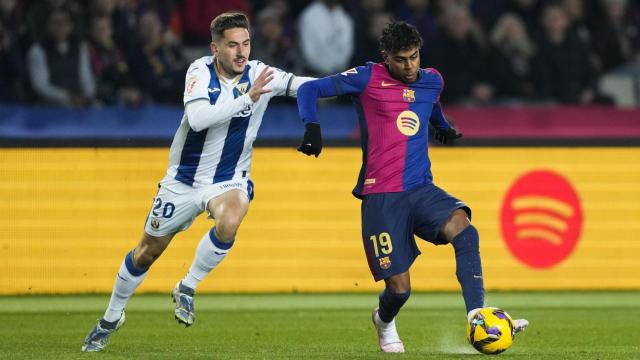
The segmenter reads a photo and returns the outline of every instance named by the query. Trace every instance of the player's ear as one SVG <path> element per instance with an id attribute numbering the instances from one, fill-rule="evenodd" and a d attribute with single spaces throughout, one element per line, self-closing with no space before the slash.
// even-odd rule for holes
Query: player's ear
<path id="1" fill-rule="evenodd" d="M 210 43 L 210 47 L 211 53 L 215 56 L 217 54 L 218 50 L 217 44 L 213 41 Z"/>
<path id="2" fill-rule="evenodd" d="M 389 65 L 389 58 L 387 54 L 384 50 L 381 50 L 380 53 L 384 63 L 388 65 Z"/>

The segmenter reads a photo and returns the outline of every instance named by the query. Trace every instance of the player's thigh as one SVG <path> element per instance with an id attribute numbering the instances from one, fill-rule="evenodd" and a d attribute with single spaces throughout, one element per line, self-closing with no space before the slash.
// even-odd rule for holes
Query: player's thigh
<path id="1" fill-rule="evenodd" d="M 411 203 L 411 211 L 413 222 L 413 228 L 414 234 L 425 240 L 433 243 L 437 245 L 445 244 L 449 242 L 442 231 L 447 223 L 452 219 L 452 215 L 459 209 L 464 210 L 468 218 L 471 219 L 471 210 L 464 202 L 452 196 L 435 185 L 430 185 L 410 191 Z"/>
<path id="2" fill-rule="evenodd" d="M 388 193 L 384 194 L 372 194 L 365 196 L 362 202 L 362 235 L 363 245 L 369 267 L 373 276 L 376 281 L 406 272 L 420 253 L 413 237 L 408 201 L 404 193 Z"/>
<path id="3" fill-rule="evenodd" d="M 182 184 L 172 184 L 170 185 L 162 185 L 155 196 L 144 226 L 145 233 L 154 238 L 162 238 L 169 235 L 173 235 L 188 228 L 192 224 L 195 219 L 204 209 L 200 202 L 198 191 L 189 186 Z"/>
<path id="4" fill-rule="evenodd" d="M 232 180 L 219 183 L 213 184 L 200 190 L 200 196 L 203 206 L 208 212 L 210 217 L 216 219 L 217 222 L 226 217 L 238 218 L 242 219 L 247 213 L 250 201 L 254 198 L 254 183 L 249 179 Z"/>

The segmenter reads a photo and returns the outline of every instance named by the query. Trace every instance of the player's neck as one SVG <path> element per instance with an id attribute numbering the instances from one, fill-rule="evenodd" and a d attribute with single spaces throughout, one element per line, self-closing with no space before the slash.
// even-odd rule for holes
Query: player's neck
<path id="1" fill-rule="evenodd" d="M 217 58 L 214 58 L 214 68 L 220 80 L 226 83 L 231 84 L 237 83 L 240 79 L 242 75 L 242 74 L 237 75 L 235 74 L 230 74 L 224 71 L 222 67 L 219 66 Z"/>
<path id="2" fill-rule="evenodd" d="M 395 76 L 393 72 L 390 69 L 388 65 L 389 64 L 383 63 L 386 69 L 389 74 L 393 79 L 398 81 L 402 83 L 408 84 L 417 82 L 420 78 L 421 76 L 421 72 L 418 70 L 414 81 L 409 83 L 404 81 L 401 77 Z"/>

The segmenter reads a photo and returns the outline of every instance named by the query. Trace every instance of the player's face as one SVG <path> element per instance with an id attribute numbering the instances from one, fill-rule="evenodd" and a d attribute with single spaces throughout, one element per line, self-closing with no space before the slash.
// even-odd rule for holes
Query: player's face
<path id="1" fill-rule="evenodd" d="M 384 60 L 388 67 L 393 77 L 405 83 L 411 83 L 416 81 L 418 77 L 418 73 L 420 66 L 420 56 L 418 47 L 413 49 L 405 50 L 401 50 L 394 53 L 383 53 Z"/>
<path id="2" fill-rule="evenodd" d="M 223 31 L 223 37 L 211 43 L 211 49 L 212 53 L 216 58 L 218 69 L 228 76 L 232 77 L 243 73 L 249 57 L 250 51 L 250 39 L 248 30 L 244 28 L 234 28 Z"/>

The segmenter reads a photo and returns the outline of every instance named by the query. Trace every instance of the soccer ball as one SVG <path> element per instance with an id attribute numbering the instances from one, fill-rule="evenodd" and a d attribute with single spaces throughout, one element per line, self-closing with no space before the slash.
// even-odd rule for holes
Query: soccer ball
<path id="1" fill-rule="evenodd" d="M 493 307 L 485 307 L 476 312 L 467 324 L 467 338 L 471 345 L 478 351 L 484 354 L 498 354 L 504 352 L 512 345 L 514 332 L 514 324 L 512 319 L 504 310 Z"/>

